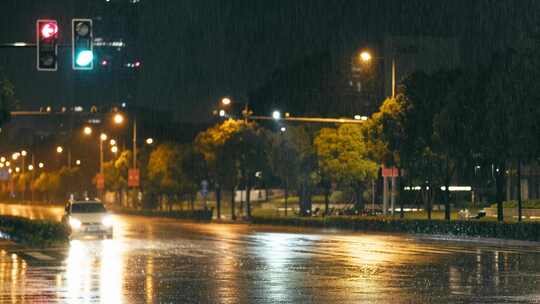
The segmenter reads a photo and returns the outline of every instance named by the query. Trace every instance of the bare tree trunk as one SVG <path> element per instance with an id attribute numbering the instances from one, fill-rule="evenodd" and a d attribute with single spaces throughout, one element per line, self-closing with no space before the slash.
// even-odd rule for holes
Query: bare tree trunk
<path id="1" fill-rule="evenodd" d="M 218 220 L 221 219 L 221 189 L 220 185 L 217 185 L 216 190 L 216 202 L 217 214 L 217 218 Z"/>
<path id="2" fill-rule="evenodd" d="M 235 188 L 236 187 L 232 186 L 231 193 L 231 218 L 232 220 L 236 220 L 235 207 Z"/>
<path id="3" fill-rule="evenodd" d="M 505 167 L 506 166 L 502 165 L 500 166 L 496 166 L 498 167 L 496 172 L 495 172 L 496 194 L 497 214 L 497 218 L 500 222 L 504 221 L 503 201 L 504 199 L 504 190 L 505 178 L 504 176 L 505 172 Z"/>
<path id="4" fill-rule="evenodd" d="M 325 208 L 324 215 L 327 216 L 328 216 L 329 212 L 329 203 L 330 189 L 329 185 L 325 185 L 325 194 L 324 192 L 325 200 Z"/>
<path id="5" fill-rule="evenodd" d="M 517 164 L 517 192 L 518 212 L 518 221 L 521 222 L 522 220 L 522 204 L 521 185 L 521 161 L 522 160 L 518 159 Z"/>

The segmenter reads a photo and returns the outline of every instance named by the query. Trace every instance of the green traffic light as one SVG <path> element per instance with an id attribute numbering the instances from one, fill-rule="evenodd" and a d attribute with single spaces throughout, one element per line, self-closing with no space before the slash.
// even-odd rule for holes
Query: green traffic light
<path id="1" fill-rule="evenodd" d="M 89 50 L 85 50 L 78 53 L 76 60 L 76 64 L 79 66 L 87 66 L 91 64 L 93 60 L 94 56 L 93 57 L 93 52 Z"/>

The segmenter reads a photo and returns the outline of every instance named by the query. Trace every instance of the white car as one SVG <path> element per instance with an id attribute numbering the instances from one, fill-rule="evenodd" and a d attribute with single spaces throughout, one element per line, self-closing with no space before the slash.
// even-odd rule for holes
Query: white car
<path id="1" fill-rule="evenodd" d="M 111 216 L 107 211 L 103 203 L 96 201 L 72 201 L 67 204 L 65 210 L 65 214 L 62 221 L 70 228 L 70 237 L 71 239 L 89 236 L 94 236 L 106 238 L 113 238 L 113 220 Z"/>

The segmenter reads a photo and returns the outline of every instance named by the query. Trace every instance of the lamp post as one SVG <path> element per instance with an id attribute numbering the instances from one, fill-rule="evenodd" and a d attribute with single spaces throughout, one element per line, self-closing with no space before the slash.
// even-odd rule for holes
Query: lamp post
<path id="1" fill-rule="evenodd" d="M 397 177 L 392 174 L 391 181 L 390 199 L 391 207 L 391 214 L 394 215 L 395 203 L 397 193 Z M 395 99 L 396 93 L 396 62 L 395 57 L 396 56 L 392 55 L 391 62 L 391 97 Z M 388 194 L 388 177 L 384 176 L 383 179 L 383 214 L 385 215 L 387 214 Z M 369 51 L 365 50 L 360 53 L 360 58 L 362 62 L 368 63 L 372 61 L 373 57 Z M 384 57 L 376 57 L 376 59 L 384 60 Z"/>
<path id="2" fill-rule="evenodd" d="M 395 56 L 392 56 L 391 63 L 391 86 L 392 86 L 391 90 L 392 94 L 391 97 L 394 98 L 396 94 L 396 65 Z M 360 58 L 363 62 L 367 63 L 371 62 L 374 58 L 369 51 L 362 51 L 360 54 Z M 375 59 L 379 59 L 383 60 L 385 58 L 381 57 L 375 57 Z"/>

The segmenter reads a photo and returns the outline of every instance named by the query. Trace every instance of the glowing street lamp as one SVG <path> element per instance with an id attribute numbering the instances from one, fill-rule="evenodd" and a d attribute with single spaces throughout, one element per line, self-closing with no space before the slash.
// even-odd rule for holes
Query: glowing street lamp
<path id="1" fill-rule="evenodd" d="M 154 141 L 153 138 L 147 138 L 146 140 L 146 144 L 151 145 L 155 142 Z"/>
<path id="2" fill-rule="evenodd" d="M 5 164 L 6 167 L 9 167 L 10 166 L 10 162 L 8 161 L 6 161 Z"/>
<path id="3" fill-rule="evenodd" d="M 221 103 L 225 106 L 226 106 L 230 105 L 232 101 L 231 100 L 230 98 L 226 97 L 224 97 L 221 101 Z"/>
<path id="4" fill-rule="evenodd" d="M 111 139 L 110 141 L 110 145 L 113 146 L 115 146 L 117 143 L 115 139 Z"/>
<path id="5" fill-rule="evenodd" d="M 112 148 L 111 146 L 111 152 L 115 154 L 118 153 L 118 147 L 117 146 L 113 146 Z"/>
<path id="6" fill-rule="evenodd" d="M 372 56 L 368 51 L 364 51 L 360 53 L 360 57 L 363 62 L 368 62 L 372 60 Z"/>
<path id="7" fill-rule="evenodd" d="M 92 128 L 88 126 L 84 127 L 83 131 L 85 135 L 91 135 L 92 133 Z"/>
<path id="8" fill-rule="evenodd" d="M 56 149 L 56 152 L 59 154 L 63 153 L 63 147 L 62 146 L 58 146 Z"/>
<path id="9" fill-rule="evenodd" d="M 100 136 L 101 141 L 106 141 L 107 139 L 107 135 L 104 133 L 103 132 Z"/>
<path id="10" fill-rule="evenodd" d="M 0 168 L 4 168 L 4 163 L 0 163 Z"/>
<path id="11" fill-rule="evenodd" d="M 6 158 L 4 157 L 0 157 L 0 161 L 1 163 L 5 163 L 6 162 Z"/>
<path id="12" fill-rule="evenodd" d="M 40 162 L 38 165 L 38 166 L 40 169 L 44 168 L 44 163 Z"/>
<path id="13" fill-rule="evenodd" d="M 23 151 L 22 149 L 21 154 L 24 158 L 27 154 L 28 153 L 24 150 Z"/>
<path id="14" fill-rule="evenodd" d="M 11 169 L 12 168 L 8 169 L 8 173 L 10 173 L 10 174 L 14 171 Z"/>
<path id="15" fill-rule="evenodd" d="M 76 160 L 76 165 L 80 166 L 81 164 L 81 160 Z"/>
<path id="16" fill-rule="evenodd" d="M 29 166 L 28 164 L 28 169 L 29 171 L 33 171 L 34 169 L 34 167 L 31 163 Z"/>
<path id="17" fill-rule="evenodd" d="M 272 116 L 274 120 L 280 120 L 281 118 L 281 112 L 276 110 L 277 111 L 273 111 Z"/>
<path id="18" fill-rule="evenodd" d="M 19 156 L 19 153 L 13 153 L 12 155 L 12 159 L 15 160 L 17 160 Z"/>
<path id="19" fill-rule="evenodd" d="M 18 167 L 16 167 L 15 170 L 17 173 L 20 172 L 20 168 Z"/>
<path id="20" fill-rule="evenodd" d="M 124 118 L 122 114 L 118 113 L 116 114 L 115 114 L 113 119 L 115 124 L 122 124 L 124 120 Z"/>

